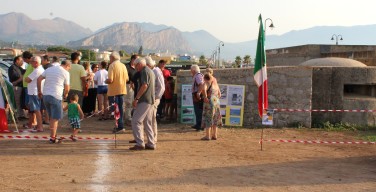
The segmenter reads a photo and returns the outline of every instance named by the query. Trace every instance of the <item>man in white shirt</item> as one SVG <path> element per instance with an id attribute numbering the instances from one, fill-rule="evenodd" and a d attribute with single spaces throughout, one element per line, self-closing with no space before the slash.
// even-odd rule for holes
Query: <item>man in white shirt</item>
<path id="1" fill-rule="evenodd" d="M 28 75 L 24 80 L 28 83 L 27 88 L 29 99 L 29 104 L 28 102 L 29 108 L 29 112 L 31 113 L 31 117 L 34 119 L 36 116 L 37 123 L 37 127 L 35 131 L 38 132 L 42 132 L 43 130 L 42 118 L 41 113 L 41 99 L 38 98 L 37 85 L 37 78 L 44 72 L 44 68 L 41 64 L 41 57 L 37 56 L 35 56 L 31 58 L 31 64 L 34 69 L 33 72 Z"/>
<path id="2" fill-rule="evenodd" d="M 155 61 L 150 57 L 146 57 L 146 63 L 149 68 L 152 69 L 155 76 L 155 99 L 153 111 L 152 124 L 154 135 L 154 139 L 156 143 L 157 141 L 157 137 L 158 133 L 157 126 L 157 119 L 156 121 L 157 110 L 160 103 L 160 99 L 161 99 L 164 93 L 165 89 L 165 85 L 163 73 L 159 67 L 155 67 Z"/>
<path id="3" fill-rule="evenodd" d="M 50 138 L 50 143 L 56 143 L 57 141 L 56 137 L 58 122 L 63 116 L 62 103 L 63 97 L 66 98 L 68 94 L 70 87 L 70 76 L 68 71 L 71 66 L 71 62 L 68 60 L 66 60 L 61 63 L 61 66 L 56 66 L 50 67 L 42 73 L 39 77 L 37 82 L 38 94 L 39 98 L 43 98 L 45 106 L 50 118 L 50 131 L 51 129 Z M 43 94 L 42 91 L 42 82 L 45 78 L 45 81 L 43 89 Z"/>

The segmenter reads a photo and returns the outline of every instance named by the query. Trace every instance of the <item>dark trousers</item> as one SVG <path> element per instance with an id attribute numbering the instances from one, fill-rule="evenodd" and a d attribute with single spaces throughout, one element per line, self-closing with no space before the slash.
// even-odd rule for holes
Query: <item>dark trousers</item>
<path id="1" fill-rule="evenodd" d="M 203 110 L 203 103 L 201 102 L 193 102 L 194 110 L 196 118 L 196 123 L 195 125 L 196 129 L 201 129 L 202 116 Z"/>
<path id="2" fill-rule="evenodd" d="M 160 118 L 164 116 L 165 115 L 167 114 L 163 114 L 163 110 L 165 106 L 165 99 L 164 94 L 160 100 L 160 104 L 158 105 L 157 112 L 157 116 Z"/>
<path id="3" fill-rule="evenodd" d="M 123 106 L 123 96 L 125 95 L 118 95 L 114 96 L 108 96 L 109 104 L 111 107 L 111 112 L 113 112 L 115 111 L 115 107 L 111 105 L 113 105 L 113 103 L 116 103 L 118 106 L 120 112 L 120 116 L 118 120 L 118 125 L 117 129 L 122 129 L 124 128 L 123 113 L 124 115 Z"/>

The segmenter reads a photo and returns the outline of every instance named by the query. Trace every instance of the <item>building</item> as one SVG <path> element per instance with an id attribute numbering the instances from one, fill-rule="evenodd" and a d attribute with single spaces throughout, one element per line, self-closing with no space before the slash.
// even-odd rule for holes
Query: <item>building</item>
<path id="1" fill-rule="evenodd" d="M 356 60 L 363 63 L 368 66 L 376 66 L 376 46 L 370 45 L 318 45 L 311 44 L 307 45 L 304 45 L 289 47 L 273 49 L 266 50 L 267 58 L 267 62 L 268 66 L 295 66 L 308 60 L 318 58 L 333 57 L 348 58 Z"/>
<path id="2" fill-rule="evenodd" d="M 296 127 L 297 125 L 307 127 L 314 127 L 315 125 L 327 122 L 336 123 L 340 122 L 361 125 L 376 126 L 376 114 L 369 112 L 331 112 L 311 111 L 314 110 L 364 110 L 362 109 L 372 110 L 376 109 L 376 67 L 372 66 L 368 66 L 352 59 L 338 58 L 317 58 L 291 66 L 276 66 L 268 67 L 269 109 L 294 109 L 297 111 L 278 111 L 274 114 L 273 127 Z M 223 84 L 244 85 L 245 87 L 243 125 L 251 127 L 261 127 L 261 119 L 258 114 L 258 89 L 254 81 L 253 72 L 253 67 L 248 68 L 214 69 L 214 75 L 217 79 L 218 83 Z M 177 71 L 178 108 L 180 108 L 181 100 L 182 84 L 192 84 L 192 77 L 189 70 Z"/>

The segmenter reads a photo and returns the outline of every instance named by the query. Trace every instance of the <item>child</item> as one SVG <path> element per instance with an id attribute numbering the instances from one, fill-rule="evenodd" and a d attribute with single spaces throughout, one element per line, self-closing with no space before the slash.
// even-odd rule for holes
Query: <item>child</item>
<path id="1" fill-rule="evenodd" d="M 73 142 L 77 141 L 76 136 L 79 131 L 80 127 L 80 119 L 83 119 L 84 117 L 83 111 L 78 103 L 79 98 L 77 94 L 73 94 L 70 99 L 70 103 L 66 106 L 64 107 L 64 111 L 68 110 L 68 117 L 70 124 L 73 129 L 72 135 L 69 137 Z"/>

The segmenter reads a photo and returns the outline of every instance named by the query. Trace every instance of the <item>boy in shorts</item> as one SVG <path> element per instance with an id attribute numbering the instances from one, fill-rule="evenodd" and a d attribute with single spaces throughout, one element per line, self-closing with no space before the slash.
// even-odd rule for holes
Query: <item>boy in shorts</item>
<path id="1" fill-rule="evenodd" d="M 84 118 L 84 114 L 79 104 L 78 103 L 79 98 L 77 94 L 75 94 L 70 97 L 70 103 L 66 106 L 64 107 L 64 111 L 68 110 L 68 117 L 70 124 L 72 128 L 73 129 L 72 134 L 69 138 L 73 141 L 77 141 L 77 140 L 76 136 L 79 131 L 80 127 L 80 120 Z"/>

